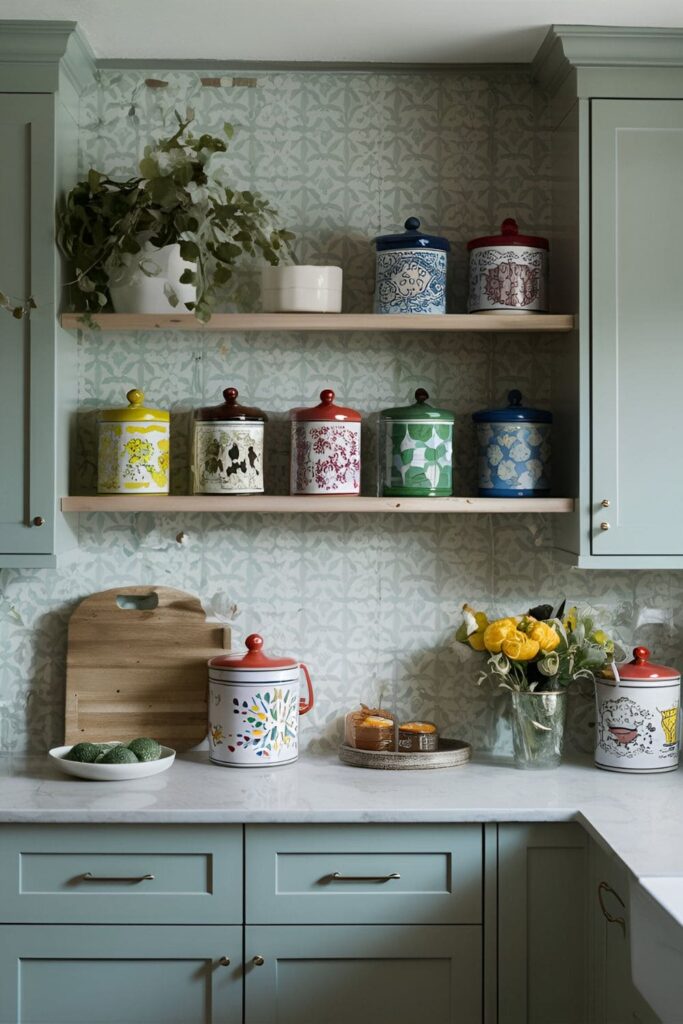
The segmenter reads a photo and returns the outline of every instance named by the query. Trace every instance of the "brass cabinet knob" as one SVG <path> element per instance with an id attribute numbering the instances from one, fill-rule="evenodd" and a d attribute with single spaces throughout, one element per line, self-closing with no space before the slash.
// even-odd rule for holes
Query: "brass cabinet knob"
<path id="1" fill-rule="evenodd" d="M 601 507 L 605 508 L 609 508 L 611 504 L 611 503 L 609 499 L 606 498 L 601 501 Z"/>
<path id="2" fill-rule="evenodd" d="M 600 528 L 602 531 L 606 531 L 610 529 L 610 523 L 605 521 L 604 521 L 600 523 Z"/>
<path id="3" fill-rule="evenodd" d="M 226 956 L 224 956 L 220 958 L 219 963 L 221 966 L 230 966 L 231 962 L 231 961 L 230 957 Z"/>
<path id="4" fill-rule="evenodd" d="M 265 962 L 265 958 L 261 955 L 256 954 L 253 958 L 252 963 L 256 966 L 262 966 Z"/>
<path id="5" fill-rule="evenodd" d="M 32 525 L 36 527 L 40 527 L 44 525 L 46 521 L 44 517 L 40 516 L 35 516 L 32 521 Z"/>

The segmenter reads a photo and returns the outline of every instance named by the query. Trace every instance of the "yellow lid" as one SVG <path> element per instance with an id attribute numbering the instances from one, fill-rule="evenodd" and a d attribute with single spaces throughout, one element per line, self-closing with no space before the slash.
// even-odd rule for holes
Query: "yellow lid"
<path id="1" fill-rule="evenodd" d="M 126 396 L 129 402 L 128 407 L 102 410 L 99 418 L 104 422 L 137 422 L 146 421 L 169 422 L 169 411 L 143 406 L 144 392 L 138 389 L 129 390 Z"/>

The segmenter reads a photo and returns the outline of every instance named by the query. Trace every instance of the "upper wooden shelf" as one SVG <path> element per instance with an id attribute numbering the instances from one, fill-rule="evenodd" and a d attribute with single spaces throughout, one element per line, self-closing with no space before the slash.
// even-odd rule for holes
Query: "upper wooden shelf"
<path id="1" fill-rule="evenodd" d="M 97 495 L 62 497 L 61 504 L 62 512 L 128 512 L 175 513 L 213 512 L 291 513 L 521 513 L 533 512 L 564 513 L 573 511 L 573 499 L 559 497 L 537 498 L 490 498 L 468 497 L 432 498 L 398 498 L 363 496 L 296 496 L 250 495 L 225 496 L 221 495 Z"/>
<path id="2" fill-rule="evenodd" d="M 191 314 L 114 314 L 93 315 L 93 322 L 104 331 L 147 331 L 162 330 L 228 332 L 271 331 L 398 332 L 567 332 L 574 328 L 574 316 L 565 314 L 446 314 L 420 315 L 256 313 L 252 314 L 215 314 L 207 324 L 202 324 Z M 61 325 L 67 329 L 80 329 L 84 327 L 79 313 L 64 313 L 61 318 Z"/>

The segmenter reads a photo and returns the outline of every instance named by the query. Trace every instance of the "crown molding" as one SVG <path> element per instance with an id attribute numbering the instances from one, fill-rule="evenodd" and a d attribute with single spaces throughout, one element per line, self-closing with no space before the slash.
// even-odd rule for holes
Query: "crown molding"
<path id="1" fill-rule="evenodd" d="M 12 91 L 57 92 L 60 84 L 60 73 L 64 75 L 79 93 L 93 80 L 95 72 L 94 56 L 86 39 L 74 21 L 37 21 L 13 20 L 0 22 L 0 88 Z"/>
<path id="2" fill-rule="evenodd" d="M 571 72 L 592 69 L 683 69 L 683 29 L 568 25 L 553 25 L 547 34 L 532 63 L 532 76 L 551 95 L 558 91 Z"/>

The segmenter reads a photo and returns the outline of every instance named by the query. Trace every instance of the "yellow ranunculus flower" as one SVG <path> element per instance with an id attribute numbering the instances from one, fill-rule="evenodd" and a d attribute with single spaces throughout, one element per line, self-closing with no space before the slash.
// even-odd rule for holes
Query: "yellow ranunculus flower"
<path id="1" fill-rule="evenodd" d="M 504 641 L 510 636 L 517 632 L 517 625 L 518 619 L 509 617 L 496 620 L 488 625 L 483 634 L 483 642 L 485 649 L 491 653 L 500 653 Z"/>
<path id="2" fill-rule="evenodd" d="M 578 616 L 576 607 L 572 607 L 567 613 L 563 622 L 565 630 L 572 631 L 576 629 L 578 620 Z"/>
<path id="3" fill-rule="evenodd" d="M 511 661 L 528 661 L 533 659 L 539 653 L 540 647 L 539 642 L 526 634 L 518 630 L 514 630 L 514 632 L 504 639 L 501 646 L 502 653 L 506 655 Z"/>
<path id="4" fill-rule="evenodd" d="M 550 653 L 556 649 L 560 642 L 560 636 L 551 626 L 544 622 L 540 621 L 533 623 L 527 634 L 532 639 L 538 642 L 541 653 L 545 655 Z"/>
<path id="5" fill-rule="evenodd" d="M 485 613 L 476 611 L 467 604 L 463 608 L 463 610 L 469 631 L 476 623 L 476 631 L 468 632 L 467 641 L 472 649 L 479 652 L 484 651 L 484 633 L 489 624 L 488 619 Z"/>

